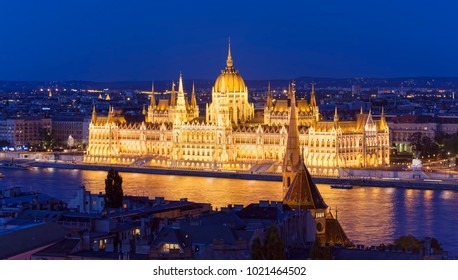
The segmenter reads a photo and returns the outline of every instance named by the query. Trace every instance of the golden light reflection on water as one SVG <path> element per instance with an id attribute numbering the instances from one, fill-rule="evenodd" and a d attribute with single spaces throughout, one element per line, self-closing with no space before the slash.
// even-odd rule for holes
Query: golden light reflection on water
<path id="1" fill-rule="evenodd" d="M 261 200 L 282 200 L 282 191 L 280 182 L 272 182 L 248 180 L 242 180 L 219 178 L 160 175 L 122 173 L 123 181 L 123 190 L 126 195 L 143 195 L 152 198 L 159 196 L 165 197 L 165 199 L 174 200 L 182 198 L 187 198 L 191 201 L 211 203 L 215 209 L 232 204 L 240 204 L 244 205 Z M 82 177 L 83 183 L 87 189 L 93 192 L 104 192 L 104 181 L 106 176 L 106 172 L 91 172 L 89 177 L 84 172 Z"/>
<path id="2" fill-rule="evenodd" d="M 425 236 L 440 236 L 444 245 L 454 248 L 458 248 L 458 236 L 452 233 L 458 231 L 458 220 L 455 215 L 451 216 L 458 200 L 458 193 L 449 191 L 427 191 L 391 188 L 365 187 L 355 187 L 351 190 L 339 189 L 334 189 L 325 184 L 317 184 L 318 188 L 327 204 L 332 209 L 333 215 L 338 208 L 338 218 L 349 238 L 356 244 L 375 245 L 392 242 L 396 238 L 402 235 L 409 234 L 418 235 L 421 239 Z M 141 195 L 151 197 L 161 196 L 172 201 L 187 197 L 190 201 L 211 203 L 214 209 L 233 204 L 247 205 L 261 200 L 282 201 L 282 191 L 281 182 L 274 182 L 250 180 L 241 180 L 218 178 L 122 173 L 124 194 L 129 195 Z M 93 193 L 104 192 L 104 181 L 107 173 L 103 171 L 81 171 L 81 182 Z M 441 221 L 445 217 L 452 220 L 449 222 Z"/>

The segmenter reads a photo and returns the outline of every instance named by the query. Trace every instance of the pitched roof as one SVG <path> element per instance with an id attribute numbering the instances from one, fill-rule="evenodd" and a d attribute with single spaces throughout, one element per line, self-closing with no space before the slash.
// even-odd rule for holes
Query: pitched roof
<path id="1" fill-rule="evenodd" d="M 263 206 L 259 203 L 252 203 L 235 214 L 242 219 L 250 219 L 273 220 L 278 220 L 281 211 L 291 211 L 291 209 L 288 205 L 282 204 L 276 204 L 275 206 L 269 205 Z"/>
<path id="2" fill-rule="evenodd" d="M 287 204 L 294 209 L 300 208 L 311 209 L 325 209 L 328 207 L 324 201 L 318 189 L 313 181 L 311 176 L 302 160 L 301 161 L 300 169 L 299 169 L 290 186 L 284 198 L 283 202 Z"/>
<path id="3" fill-rule="evenodd" d="M 33 254 L 34 257 L 60 257 L 64 258 L 66 257 L 75 250 L 77 246 L 80 242 L 80 239 L 76 239 L 75 238 L 71 239 L 65 239 L 50 246 L 38 252 Z"/>
<path id="4" fill-rule="evenodd" d="M 165 243 L 170 243 L 179 244 L 183 249 L 188 246 L 190 245 L 189 238 L 187 238 L 183 232 L 179 229 L 169 227 L 165 227 L 160 230 L 160 231 L 155 239 L 151 245 L 153 246 L 151 247 L 158 247 L 160 244 Z"/>
<path id="5" fill-rule="evenodd" d="M 206 244 L 207 245 L 212 244 L 214 240 L 223 240 L 225 244 L 229 244 L 233 245 L 236 244 L 236 237 L 234 233 L 228 226 L 222 225 L 202 225 L 194 226 L 182 225 L 182 231 L 185 235 L 190 237 L 192 243 Z"/>
<path id="6" fill-rule="evenodd" d="M 275 103 L 273 112 L 288 112 L 289 110 L 289 103 L 287 99 L 283 99 L 281 100 L 277 100 Z"/>
<path id="7" fill-rule="evenodd" d="M 339 245 L 343 247 L 349 247 L 353 246 L 353 244 L 349 239 L 343 229 L 338 220 L 332 217 L 328 217 L 326 220 L 326 240 L 333 245 Z"/>
<path id="8" fill-rule="evenodd" d="M 64 239 L 69 232 L 56 223 L 51 222 L 49 223 L 43 223 L 26 227 L 21 227 L 17 229 L 8 230 L 4 231 L 0 231 L 0 259 L 6 259 L 22 253 L 54 243 Z"/>
<path id="9" fill-rule="evenodd" d="M 169 100 L 167 99 L 160 99 L 156 108 L 156 110 L 161 111 L 167 111 L 169 108 Z"/>

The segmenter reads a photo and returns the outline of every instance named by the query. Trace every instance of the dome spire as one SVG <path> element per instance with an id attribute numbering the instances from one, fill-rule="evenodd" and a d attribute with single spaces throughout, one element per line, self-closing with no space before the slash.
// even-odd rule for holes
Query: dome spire
<path id="1" fill-rule="evenodd" d="M 227 64 L 227 68 L 232 68 L 233 66 L 233 62 L 231 54 L 230 42 L 230 38 L 229 37 L 228 44 L 228 51 Z"/>

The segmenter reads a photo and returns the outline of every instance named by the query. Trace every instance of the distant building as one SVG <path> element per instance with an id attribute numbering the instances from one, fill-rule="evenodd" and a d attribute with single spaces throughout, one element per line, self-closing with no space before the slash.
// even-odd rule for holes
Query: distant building
<path id="1" fill-rule="evenodd" d="M 11 118 L 0 120 L 0 140 L 4 140 L 8 141 L 10 146 L 16 147 L 22 145 L 34 145 L 38 143 L 43 140 L 43 132 L 48 131 L 52 131 L 52 124 L 51 119 L 47 118 L 40 118 L 28 117 L 26 118 Z"/>
<path id="2" fill-rule="evenodd" d="M 102 194 L 92 194 L 88 191 L 87 191 L 83 185 L 77 192 L 75 197 L 71 200 L 70 200 L 68 204 L 68 209 L 75 210 L 80 213 L 101 213 L 104 209 L 105 204 L 104 200 L 105 196 Z"/>
<path id="3" fill-rule="evenodd" d="M 412 148 L 409 138 L 416 133 L 420 133 L 424 136 L 434 139 L 437 134 L 440 133 L 452 134 L 458 132 L 458 117 L 446 116 L 436 116 L 438 117 L 430 116 L 407 115 L 405 116 L 396 117 L 388 119 L 388 125 L 390 129 L 391 142 L 398 152 L 412 152 Z"/>
<path id="4" fill-rule="evenodd" d="M 84 117 L 74 116 L 57 116 L 52 118 L 52 131 L 54 138 L 58 141 L 67 141 L 70 135 L 71 135 L 76 143 L 84 141 Z"/>

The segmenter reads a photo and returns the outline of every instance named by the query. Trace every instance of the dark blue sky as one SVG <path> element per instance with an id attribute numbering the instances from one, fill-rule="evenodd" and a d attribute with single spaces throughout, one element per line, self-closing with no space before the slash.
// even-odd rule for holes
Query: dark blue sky
<path id="1" fill-rule="evenodd" d="M 1 1 L 0 10 L 0 80 L 82 80 L 109 81 L 177 79 L 180 69 L 186 79 L 214 79 L 225 65 L 227 46 L 227 37 L 231 37 L 234 65 L 246 79 L 258 79 L 293 78 L 298 76 L 337 77 L 458 76 L 458 1 L 424 1 L 420 0 L 378 1 L 329 0 L 325 1 L 160 1 L 145 0 L 117 1 L 79 0 L 31 1 Z"/>

